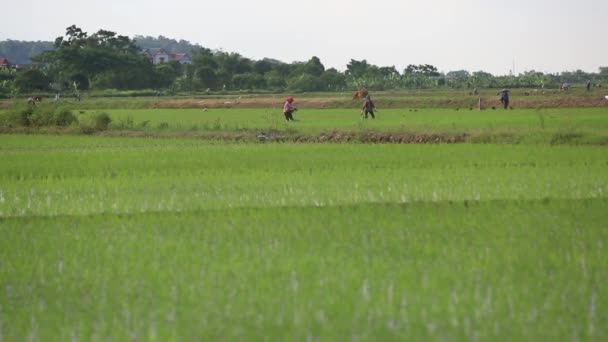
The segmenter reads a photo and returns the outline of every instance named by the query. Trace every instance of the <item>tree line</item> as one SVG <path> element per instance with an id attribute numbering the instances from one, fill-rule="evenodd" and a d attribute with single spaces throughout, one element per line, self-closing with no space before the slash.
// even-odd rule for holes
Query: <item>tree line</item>
<path id="1" fill-rule="evenodd" d="M 350 60 L 344 72 L 331 68 L 326 68 L 318 57 L 313 56 L 308 61 L 287 63 L 272 59 L 253 60 L 236 53 L 216 51 L 181 40 L 177 41 L 163 37 L 156 38 L 137 36 L 133 39 L 103 29 L 90 35 L 74 25 L 66 28 L 66 34 L 56 39 L 49 50 L 39 53 L 32 59 L 36 67 L 28 70 L 19 72 L 9 69 L 0 70 L 0 96 L 15 96 L 20 93 L 43 92 L 57 92 L 112 89 L 123 90 L 156 89 L 170 93 L 212 91 L 230 91 L 241 90 L 281 92 L 286 90 L 299 92 L 355 90 L 361 87 L 376 90 L 449 87 L 457 89 L 519 87 L 557 87 L 563 83 L 584 83 L 588 81 L 599 84 L 608 82 L 608 67 L 600 67 L 597 74 L 578 71 L 553 74 L 531 71 L 512 76 L 495 76 L 484 71 L 471 72 L 463 70 L 440 73 L 436 67 L 428 64 L 410 65 L 400 71 L 393 66 L 376 66 L 364 60 Z M 171 52 L 190 52 L 192 64 L 184 64 L 174 61 L 155 65 L 142 52 L 142 45 L 149 47 L 159 47 Z"/>

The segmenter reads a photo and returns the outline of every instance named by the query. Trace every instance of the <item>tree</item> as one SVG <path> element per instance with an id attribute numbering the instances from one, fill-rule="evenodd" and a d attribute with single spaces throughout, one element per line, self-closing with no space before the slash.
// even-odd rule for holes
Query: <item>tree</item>
<path id="1" fill-rule="evenodd" d="M 165 88 L 171 86 L 176 79 L 183 73 L 182 66 L 179 62 L 175 61 L 170 61 L 169 63 L 165 63 L 161 64 L 155 66 L 155 74 L 156 82 L 155 82 L 158 87 Z"/>
<path id="2" fill-rule="evenodd" d="M 381 67 L 377 69 L 376 74 L 377 74 L 376 79 L 376 83 L 378 83 L 377 88 L 382 89 L 392 88 L 390 89 L 398 88 L 400 82 L 401 76 L 394 66 L 389 67 Z"/>
<path id="3" fill-rule="evenodd" d="M 17 86 L 16 88 L 15 83 L 16 71 L 13 69 L 0 69 L 0 97 L 6 97 L 13 96 L 17 95 L 18 91 Z"/>
<path id="4" fill-rule="evenodd" d="M 599 67 L 599 75 L 598 75 L 600 80 L 604 82 L 608 82 L 608 67 Z"/>
<path id="5" fill-rule="evenodd" d="M 366 60 L 359 61 L 351 59 L 349 63 L 347 64 L 347 68 L 345 72 L 347 83 L 349 87 L 357 89 L 363 86 L 367 86 L 364 78 L 368 72 L 370 66 Z"/>
<path id="6" fill-rule="evenodd" d="M 288 87 L 289 89 L 297 91 L 318 91 L 322 89 L 322 83 L 319 77 L 314 76 L 310 74 L 305 73 L 298 76 L 291 78 L 287 81 Z"/>
<path id="7" fill-rule="evenodd" d="M 359 78 L 363 77 L 366 73 L 369 67 L 369 66 L 366 60 L 359 61 L 352 59 L 351 59 L 349 63 L 347 65 L 346 75 L 353 78 Z"/>
<path id="8" fill-rule="evenodd" d="M 466 79 L 470 77 L 470 73 L 466 70 L 459 70 L 455 71 L 448 71 L 450 72 L 446 73 L 446 77 L 451 78 Z"/>
<path id="9" fill-rule="evenodd" d="M 219 68 L 219 64 L 216 60 L 213 55 L 201 52 L 194 54 L 192 58 L 192 63 L 195 67 L 199 68 L 200 67 L 208 67 L 213 69 L 217 69 Z"/>
<path id="10" fill-rule="evenodd" d="M 470 83 L 473 87 L 483 87 L 485 88 L 490 87 L 493 85 L 494 79 L 493 75 L 489 73 L 482 71 L 476 71 L 478 72 L 473 72 L 470 78 L 469 77 Z"/>
<path id="11" fill-rule="evenodd" d="M 189 91 L 193 90 L 194 86 L 194 74 L 195 70 L 194 66 L 190 65 L 185 65 L 182 67 L 183 71 L 182 74 L 176 78 L 172 86 L 172 91 Z"/>
<path id="12" fill-rule="evenodd" d="M 440 76 L 440 74 L 435 66 L 428 64 L 423 64 L 417 65 L 409 64 L 404 71 L 404 74 L 417 74 L 429 77 L 433 77 Z"/>
<path id="13" fill-rule="evenodd" d="M 195 69 L 194 77 L 195 81 L 195 87 L 199 89 L 207 89 L 205 88 L 213 89 L 217 89 L 218 84 L 217 83 L 218 79 L 214 69 L 207 66 L 202 66 Z"/>
<path id="14" fill-rule="evenodd" d="M 50 81 L 48 77 L 45 74 L 38 70 L 33 69 L 18 73 L 15 79 L 15 86 L 22 92 L 28 92 L 37 90 L 40 91 L 44 91 L 48 89 Z"/>
<path id="15" fill-rule="evenodd" d="M 48 65 L 50 73 L 57 79 L 66 81 L 76 74 L 80 74 L 87 78 L 90 84 L 94 84 L 94 78 L 102 76 L 106 76 L 113 73 L 122 77 L 126 75 L 133 75 L 135 71 L 151 74 L 152 66 L 144 57 L 139 55 L 139 50 L 134 41 L 125 36 L 118 35 L 111 31 L 101 30 L 90 36 L 79 28 L 73 25 L 66 29 L 65 37 L 58 37 L 54 44 L 55 50 L 43 53 L 34 60 Z M 144 75 L 140 73 L 137 77 Z"/>
<path id="16" fill-rule="evenodd" d="M 446 72 L 446 77 L 447 85 L 453 88 L 463 88 L 467 87 L 470 83 L 469 80 L 470 76 L 471 76 L 469 72 L 465 70 L 458 70 L 456 71 L 451 71 L 447 73 Z"/>
<path id="17" fill-rule="evenodd" d="M 335 69 L 331 68 L 324 72 L 321 76 L 319 80 L 321 84 L 322 90 L 331 91 L 339 91 L 343 90 L 346 86 L 346 76 Z"/>
<path id="18" fill-rule="evenodd" d="M 252 62 L 250 59 L 246 58 L 241 58 L 239 59 L 238 59 L 235 65 L 234 73 L 237 74 L 241 74 L 251 72 L 253 69 Z"/>
<path id="19" fill-rule="evenodd" d="M 310 60 L 300 66 L 301 70 L 299 70 L 303 73 L 304 73 L 318 77 L 322 75 L 325 70 L 325 68 L 318 57 L 314 56 L 310 59 Z"/>
<path id="20" fill-rule="evenodd" d="M 388 78 L 396 78 L 400 76 L 399 72 L 396 70 L 395 66 L 390 66 L 392 67 L 381 67 L 379 68 L 379 72 L 383 77 Z"/>
<path id="21" fill-rule="evenodd" d="M 269 61 L 265 60 L 262 60 L 254 62 L 253 67 L 254 72 L 258 73 L 263 75 L 264 74 L 272 70 L 273 66 Z"/>
<path id="22" fill-rule="evenodd" d="M 274 69 L 264 75 L 266 82 L 267 86 L 275 90 L 280 90 L 284 89 L 287 85 L 286 78 L 282 75 L 280 71 L 276 69 Z"/>
<path id="23" fill-rule="evenodd" d="M 531 70 L 532 71 L 527 71 L 523 73 L 523 74 L 519 76 L 519 84 L 524 87 L 539 87 L 547 83 L 548 81 L 543 72 L 538 72 Z"/>
<path id="24" fill-rule="evenodd" d="M 249 73 L 238 74 L 234 75 L 232 80 L 234 85 L 238 89 L 264 89 L 266 86 L 266 81 L 263 75 L 253 72 L 247 72 Z"/>
<path id="25" fill-rule="evenodd" d="M 75 74 L 74 76 L 73 74 L 70 80 L 72 84 L 75 82 L 78 84 L 79 84 L 79 89 L 84 90 L 88 90 L 90 86 L 88 79 L 84 75 L 80 74 Z"/>
<path id="26" fill-rule="evenodd" d="M 142 89 L 155 87 L 155 77 L 154 66 L 146 59 L 137 56 L 133 57 L 125 57 L 125 65 L 117 67 L 113 69 L 107 70 L 102 73 L 96 75 L 93 79 L 93 83 L 91 83 L 91 88 L 99 88 L 97 89 L 109 88 L 125 90 L 130 89 Z"/>
<path id="27" fill-rule="evenodd" d="M 291 64 L 283 63 L 275 63 L 277 64 L 273 64 L 273 70 L 274 70 L 283 77 L 286 78 L 292 73 L 295 68 L 295 66 Z"/>
<path id="28" fill-rule="evenodd" d="M 14 80 L 16 76 L 16 70 L 7 68 L 8 69 L 0 69 L 0 81 L 7 80 Z"/>

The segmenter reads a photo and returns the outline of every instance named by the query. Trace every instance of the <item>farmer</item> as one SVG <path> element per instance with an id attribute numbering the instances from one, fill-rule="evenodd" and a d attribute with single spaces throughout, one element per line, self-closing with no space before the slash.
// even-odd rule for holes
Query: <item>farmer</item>
<path id="1" fill-rule="evenodd" d="M 500 100 L 503 104 L 504 105 L 504 109 L 507 109 L 509 104 L 509 90 L 505 89 L 503 89 Z"/>
<path id="2" fill-rule="evenodd" d="M 364 114 L 365 119 L 367 119 L 369 114 L 371 115 L 372 119 L 375 119 L 374 111 L 375 109 L 375 105 L 371 98 L 369 94 L 366 96 L 361 108 L 361 114 Z"/>
<path id="3" fill-rule="evenodd" d="M 297 111 L 298 109 L 292 105 L 294 101 L 293 97 L 288 97 L 285 102 L 284 105 L 283 110 L 285 117 L 286 121 L 296 121 L 293 117 L 293 112 Z"/>

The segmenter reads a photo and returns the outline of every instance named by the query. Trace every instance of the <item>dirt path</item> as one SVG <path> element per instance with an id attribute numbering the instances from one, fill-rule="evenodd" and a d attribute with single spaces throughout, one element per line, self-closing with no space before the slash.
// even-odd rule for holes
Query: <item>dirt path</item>
<path id="1" fill-rule="evenodd" d="M 148 108 L 180 109 L 195 108 L 203 109 L 208 108 L 268 108 L 281 109 L 283 104 L 282 99 L 266 98 L 257 98 L 228 101 L 223 99 L 207 99 L 203 100 L 187 99 L 160 101 L 151 104 Z M 515 108 L 577 108 L 608 107 L 608 100 L 600 98 L 590 97 L 556 98 L 527 98 L 512 99 L 511 105 Z M 478 103 L 472 104 L 473 100 L 469 98 L 455 99 L 431 99 L 399 98 L 389 99 L 377 98 L 376 103 L 379 108 L 471 108 L 478 109 Z M 358 108 L 361 102 L 342 98 L 328 98 L 323 99 L 317 98 L 296 100 L 296 104 L 300 108 L 318 109 L 339 108 Z M 495 98 L 483 98 L 481 104 L 482 109 L 498 108 L 501 103 Z"/>

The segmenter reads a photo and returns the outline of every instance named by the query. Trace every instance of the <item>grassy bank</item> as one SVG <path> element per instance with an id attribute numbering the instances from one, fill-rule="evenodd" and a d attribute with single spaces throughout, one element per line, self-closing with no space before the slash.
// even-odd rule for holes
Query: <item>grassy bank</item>
<path id="1" fill-rule="evenodd" d="M 256 142 L 262 132 L 265 141 L 294 142 L 315 142 L 404 143 L 479 143 L 601 145 L 608 145 L 608 115 L 603 108 L 584 108 L 491 110 L 405 109 L 381 109 L 377 114 L 377 120 L 362 120 L 358 109 L 303 109 L 296 113 L 297 122 L 286 122 L 280 109 L 147 109 L 87 110 L 73 111 L 76 121 L 67 127 L 51 127 L 5 125 L 0 131 L 5 133 L 40 134 L 97 134 L 107 136 L 155 137 L 162 138 L 194 138 L 210 140 Z"/>

